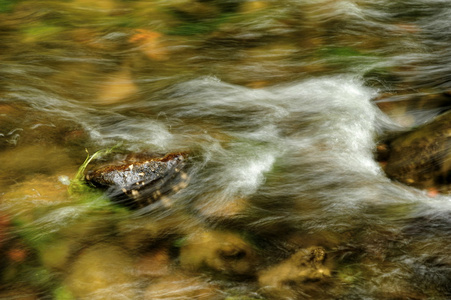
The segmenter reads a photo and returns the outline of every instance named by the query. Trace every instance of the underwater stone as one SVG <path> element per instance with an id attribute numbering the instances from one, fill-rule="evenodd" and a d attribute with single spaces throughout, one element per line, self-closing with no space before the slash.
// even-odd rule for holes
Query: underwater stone
<path id="1" fill-rule="evenodd" d="M 451 111 L 435 118 L 434 120 L 411 131 L 404 133 L 388 142 L 388 154 L 386 162 L 385 171 L 388 177 L 409 185 L 419 188 L 426 189 L 435 188 L 442 192 L 450 192 L 451 183 Z"/>
<path id="2" fill-rule="evenodd" d="M 216 271 L 224 275 L 245 276 L 253 276 L 256 268 L 262 260 L 253 245 L 238 234 L 234 232 L 204 229 L 186 237 L 185 243 L 180 249 L 179 261 L 182 268 L 189 271 L 197 271 L 204 268 Z"/>
<path id="3" fill-rule="evenodd" d="M 300 249 L 286 259 L 277 264 L 272 266 L 267 269 L 261 270 L 258 274 L 258 281 L 263 293 L 268 296 L 278 299 L 300 299 L 302 294 L 302 299 L 312 297 L 313 300 L 319 296 L 314 294 L 317 290 L 315 287 L 326 284 L 331 276 L 333 261 L 327 258 L 326 249 L 314 246 L 312 247 Z"/>

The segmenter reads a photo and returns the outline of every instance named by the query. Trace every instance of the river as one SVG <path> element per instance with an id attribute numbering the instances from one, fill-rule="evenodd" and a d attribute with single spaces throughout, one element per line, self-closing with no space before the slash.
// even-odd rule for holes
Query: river
<path id="1" fill-rule="evenodd" d="M 440 0 L 246 0 L 190 0 L 152 1 L 132 0 L 0 1 L 0 271 L 0 299 L 224 299 L 229 300 L 286 299 L 451 299 L 451 197 L 418 189 L 387 178 L 380 163 L 375 160 L 376 146 L 383 138 L 423 124 L 450 107 L 451 79 L 451 2 Z M 136 211 L 114 204 L 105 194 L 82 181 L 86 158 L 113 151 L 102 156 L 104 161 L 123 153 L 188 153 L 187 184 L 178 192 Z M 97 162 L 92 159 L 86 168 L 94 168 Z"/>

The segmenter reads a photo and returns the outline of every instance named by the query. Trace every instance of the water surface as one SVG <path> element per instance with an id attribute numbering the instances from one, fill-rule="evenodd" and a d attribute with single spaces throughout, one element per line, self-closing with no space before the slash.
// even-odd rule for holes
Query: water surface
<path id="1" fill-rule="evenodd" d="M 410 299 L 449 299 L 451 295 L 450 226 L 450 196 L 433 194 L 388 179 L 375 158 L 376 144 L 386 135 L 405 130 L 426 122 L 450 107 L 450 2 L 437 0 L 369 1 L 244 1 L 118 1 L 23 1 L 0 1 L 0 203 L 1 299 Z M 155 153 L 190 152 L 189 185 L 165 201 L 134 211 L 112 204 L 104 194 L 74 180 L 87 155 L 114 148 L 118 151 Z M 292 254 L 322 248 L 328 256 L 319 268 L 312 257 L 306 267 L 299 260 L 289 261 Z M 299 276 L 286 271 L 299 264 Z"/>

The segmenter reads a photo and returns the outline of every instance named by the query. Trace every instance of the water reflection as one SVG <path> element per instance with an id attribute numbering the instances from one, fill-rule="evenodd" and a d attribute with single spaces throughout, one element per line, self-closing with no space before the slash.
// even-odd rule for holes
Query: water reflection
<path id="1" fill-rule="evenodd" d="M 282 299 L 446 299 L 450 297 L 449 276 L 449 197 L 409 187 L 388 179 L 375 157 L 376 143 L 384 137 L 426 122 L 449 108 L 447 24 L 448 5 L 442 1 L 322 1 L 121 1 L 105 0 L 95 2 L 76 0 L 58 3 L 50 1 L 14 1 L 0 5 L 0 47 L 8 50 L 0 53 L 0 163 L 3 171 L 0 175 L 1 298 L 60 299 Z M 127 153 L 189 153 L 186 171 L 190 184 L 164 200 L 133 211 L 112 203 L 104 194 L 79 180 L 77 174 L 89 151 L 90 156 L 100 150 L 113 152 L 89 163 L 88 169 Z"/>

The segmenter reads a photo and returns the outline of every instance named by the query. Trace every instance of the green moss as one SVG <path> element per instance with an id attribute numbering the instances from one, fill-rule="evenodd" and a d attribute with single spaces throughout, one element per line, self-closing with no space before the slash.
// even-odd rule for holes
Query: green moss
<path id="1" fill-rule="evenodd" d="M 73 300 L 77 299 L 75 297 L 67 287 L 63 285 L 61 285 L 53 291 L 53 299 L 56 300 Z"/>
<path id="2" fill-rule="evenodd" d="M 0 0 L 0 13 L 4 13 L 11 12 L 16 4 L 17 3 L 21 0 Z"/>
<path id="3" fill-rule="evenodd" d="M 349 47 L 327 47 L 322 49 L 321 50 L 321 54 L 325 56 L 332 56 L 347 57 L 360 56 L 364 56 L 365 54 L 353 48 Z"/>
<path id="4" fill-rule="evenodd" d="M 92 191 L 90 187 L 86 185 L 84 178 L 84 173 L 87 167 L 91 161 L 102 156 L 109 154 L 116 151 L 121 145 L 119 144 L 111 148 L 97 151 L 93 155 L 89 155 L 88 149 L 87 151 L 88 155 L 84 162 L 79 168 L 76 174 L 69 187 L 69 191 L 70 195 L 72 195 L 85 192 Z"/>
<path id="5" fill-rule="evenodd" d="M 26 40 L 40 40 L 40 39 L 49 37 L 53 35 L 55 35 L 61 32 L 66 28 L 63 27 L 44 24 L 40 24 L 38 25 L 37 25 L 25 28 L 22 31 L 24 35 Z"/>
<path id="6" fill-rule="evenodd" d="M 28 246 L 34 249 L 39 249 L 44 248 L 55 239 L 55 232 L 52 230 L 45 230 L 45 224 L 36 221 L 39 217 L 43 216 L 46 212 L 42 208 L 34 211 L 32 216 L 25 216 L 19 215 L 15 217 L 12 221 L 13 226 L 16 230 L 17 235 L 21 237 L 25 242 Z"/>
<path id="7" fill-rule="evenodd" d="M 75 202 L 81 205 L 89 212 L 95 212 L 121 214 L 128 214 L 129 210 L 126 208 L 113 203 L 105 196 L 104 192 L 93 187 L 87 184 L 84 178 L 85 178 L 84 172 L 91 161 L 102 156 L 115 152 L 121 145 L 119 144 L 111 148 L 95 152 L 93 155 L 88 155 L 85 161 L 79 168 L 77 173 L 71 182 L 69 188 L 69 195 L 73 198 Z"/>
<path id="8" fill-rule="evenodd" d="M 177 238 L 173 243 L 173 246 L 177 248 L 180 248 L 186 245 L 188 240 L 188 237 Z"/>

